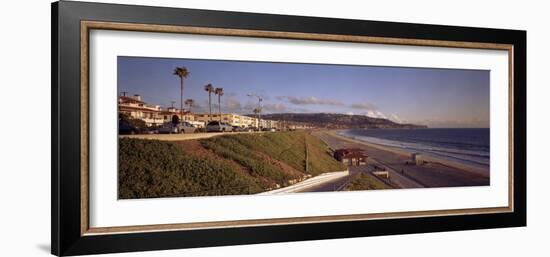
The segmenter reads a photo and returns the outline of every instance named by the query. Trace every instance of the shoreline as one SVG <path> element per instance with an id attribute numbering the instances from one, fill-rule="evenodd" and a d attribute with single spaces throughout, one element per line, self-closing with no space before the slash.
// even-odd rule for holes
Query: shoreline
<path id="1" fill-rule="evenodd" d="M 488 172 L 474 169 L 465 165 L 458 165 L 434 158 L 424 159 L 428 161 L 421 165 L 407 164 L 410 159 L 410 154 L 404 151 L 374 144 L 336 134 L 335 130 L 319 130 L 312 133 L 327 144 L 333 150 L 344 148 L 361 148 L 368 157 L 367 162 L 367 166 L 349 166 L 363 170 L 369 170 L 373 167 L 380 166 L 391 173 L 392 181 L 397 182 L 400 188 L 435 187 L 453 187 L 476 186 L 490 186 L 490 178 Z"/>
<path id="2" fill-rule="evenodd" d="M 484 168 L 455 161 L 423 154 L 422 159 L 428 162 L 436 163 L 465 171 L 475 173 L 484 176 L 489 177 L 490 173 L 490 169 L 484 169 Z M 393 147 L 380 145 L 355 138 L 342 135 L 337 133 L 344 130 L 328 130 L 330 131 L 325 131 L 335 137 L 341 138 L 343 140 L 349 141 L 354 143 L 367 145 L 367 146 L 394 153 L 400 155 L 404 157 L 410 157 L 410 153 L 406 151 Z"/>

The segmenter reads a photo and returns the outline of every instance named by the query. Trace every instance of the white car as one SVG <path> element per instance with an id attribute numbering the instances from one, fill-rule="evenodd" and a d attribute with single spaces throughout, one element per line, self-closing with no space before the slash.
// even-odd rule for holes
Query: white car
<path id="1" fill-rule="evenodd" d="M 158 130 L 159 133 L 171 134 L 188 133 L 192 133 L 196 132 L 196 128 L 191 124 L 187 122 L 180 122 L 179 124 L 175 125 L 173 123 L 169 122 L 167 123 L 166 123 L 161 127 Z"/>
<path id="2" fill-rule="evenodd" d="M 233 131 L 233 127 L 230 125 L 224 122 L 214 121 L 210 121 L 206 126 L 206 131 L 209 132 L 231 132 Z"/>

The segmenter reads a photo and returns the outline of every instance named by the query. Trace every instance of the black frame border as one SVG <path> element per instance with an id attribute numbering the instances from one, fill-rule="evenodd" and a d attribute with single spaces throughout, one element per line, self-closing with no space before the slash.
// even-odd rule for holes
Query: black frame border
<path id="1" fill-rule="evenodd" d="M 52 134 L 51 193 L 52 197 L 51 216 L 51 253 L 57 255 L 73 255 L 218 246 L 372 236 L 526 226 L 526 31 L 463 27 L 341 19 L 202 10 L 62 1 L 52 3 L 52 36 L 51 40 L 52 68 L 51 86 L 52 94 Z M 223 28 L 364 36 L 396 38 L 509 44 L 514 46 L 513 67 L 513 126 L 514 212 L 505 213 L 481 214 L 338 222 L 190 230 L 81 236 L 80 219 L 80 20 Z"/>

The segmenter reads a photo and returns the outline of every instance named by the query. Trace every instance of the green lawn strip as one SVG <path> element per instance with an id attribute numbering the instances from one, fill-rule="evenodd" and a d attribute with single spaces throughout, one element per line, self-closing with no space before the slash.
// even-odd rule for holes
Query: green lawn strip
<path id="1" fill-rule="evenodd" d="M 294 132 L 278 132 L 276 133 L 250 134 L 246 135 L 237 135 L 236 138 L 240 143 L 256 151 L 266 154 L 275 159 L 282 161 L 295 169 L 304 172 L 305 170 L 305 149 L 303 137 L 304 133 Z"/>
<path id="2" fill-rule="evenodd" d="M 247 149 L 260 152 L 268 155 L 273 158 L 285 163 L 299 171 L 305 172 L 305 143 L 304 138 L 307 137 L 307 143 L 309 147 L 309 168 L 308 173 L 312 175 L 317 175 L 324 172 L 339 171 L 347 169 L 344 165 L 334 159 L 329 153 L 326 144 L 316 137 L 310 135 L 305 131 L 295 131 L 293 132 L 279 132 L 273 133 L 251 134 L 230 135 L 222 137 L 204 140 L 206 141 L 220 139 L 231 139 L 233 143 L 237 143 L 247 147 Z M 215 148 L 215 146 L 205 146 L 208 148 Z"/>
<path id="3" fill-rule="evenodd" d="M 346 170 L 347 167 L 333 158 L 330 153 L 327 145 L 318 138 L 314 136 L 307 135 L 307 139 L 309 155 L 309 174 L 316 175 L 327 172 L 340 171 Z"/>

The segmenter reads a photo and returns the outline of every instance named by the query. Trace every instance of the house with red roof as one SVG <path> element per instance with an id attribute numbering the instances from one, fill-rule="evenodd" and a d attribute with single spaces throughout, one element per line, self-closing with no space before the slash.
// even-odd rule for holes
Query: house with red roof
<path id="1" fill-rule="evenodd" d="M 364 152 L 362 149 L 356 148 L 345 148 L 343 149 L 339 149 L 335 150 L 333 154 L 334 158 L 346 165 L 351 166 L 359 166 L 366 165 L 368 156 Z"/>

